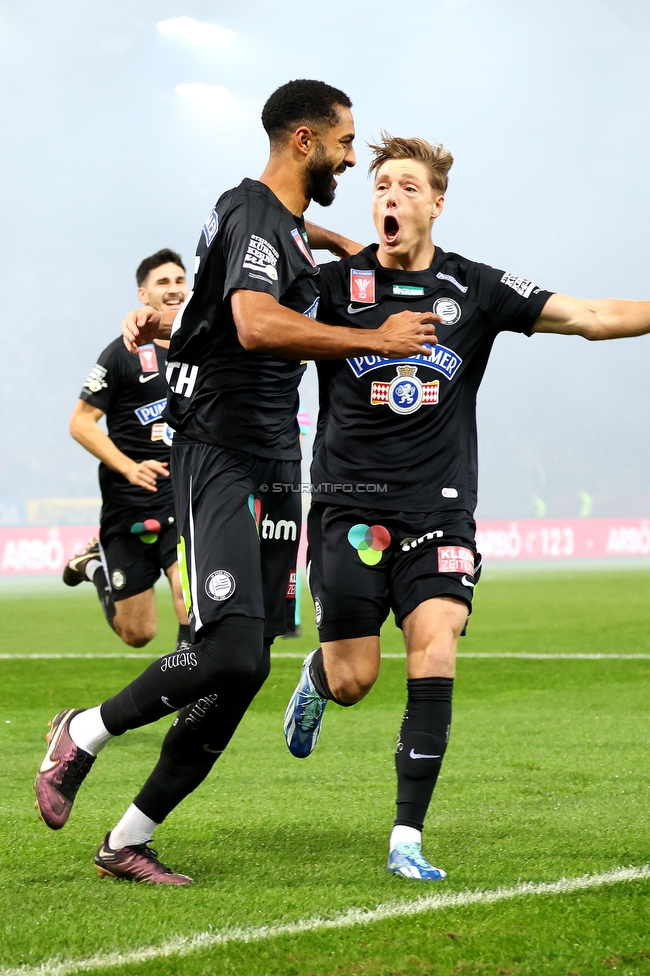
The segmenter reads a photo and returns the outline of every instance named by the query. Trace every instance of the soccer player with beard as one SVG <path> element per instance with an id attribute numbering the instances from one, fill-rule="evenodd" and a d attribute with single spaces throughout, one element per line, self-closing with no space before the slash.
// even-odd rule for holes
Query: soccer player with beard
<path id="1" fill-rule="evenodd" d="M 96 708 L 63 710 L 52 720 L 47 752 L 35 784 L 41 816 L 53 830 L 66 824 L 77 791 L 101 748 L 112 738 L 180 710 L 162 746 L 161 758 L 130 809 L 105 839 L 94 860 L 99 874 L 166 884 L 186 884 L 192 880 L 163 866 L 148 844 L 157 825 L 207 776 L 268 674 L 272 639 L 286 632 L 286 594 L 290 571 L 294 569 L 300 524 L 300 466 L 297 389 L 305 367 L 302 360 L 377 355 L 390 358 L 427 352 L 435 338 L 432 312 L 403 311 L 369 333 L 353 328 L 334 329 L 314 321 L 319 299 L 319 271 L 309 250 L 302 215 L 312 198 L 325 206 L 333 202 L 336 176 L 354 164 L 354 129 L 349 96 L 321 82 L 301 79 L 284 85 L 268 99 L 261 117 L 271 143 L 270 159 L 260 181 L 247 179 L 221 196 L 205 223 L 197 252 L 193 289 L 174 323 L 168 357 L 169 401 L 163 418 L 175 429 L 171 469 L 179 534 L 179 569 L 195 643 L 186 652 L 163 656 L 128 686 Z M 122 331 L 130 351 L 170 333 L 157 310 L 147 308 L 128 314 Z M 286 492 L 267 491 L 273 482 L 288 486 Z"/>
<path id="2" fill-rule="evenodd" d="M 429 353 L 406 357 L 362 356 L 318 364 L 321 406 L 312 470 L 312 505 L 308 520 L 308 574 L 322 646 L 306 657 L 299 682 L 285 714 L 285 733 L 291 754 L 304 759 L 315 747 L 328 700 L 349 707 L 363 698 L 375 683 L 380 665 L 380 627 L 391 609 L 404 635 L 407 659 L 407 707 L 396 744 L 397 815 L 389 844 L 388 871 L 414 879 L 439 880 L 447 875 L 422 857 L 422 828 L 449 738 L 457 642 L 466 627 L 481 561 L 475 546 L 474 512 L 477 500 L 476 396 L 495 337 L 502 331 L 580 335 L 592 341 L 645 334 L 650 331 L 650 302 L 576 299 L 541 290 L 530 281 L 435 247 L 431 235 L 434 221 L 442 211 L 452 157 L 444 148 L 418 139 L 385 138 L 373 149 L 373 217 L 380 241 L 344 260 L 322 266 L 320 315 L 325 321 L 370 334 L 390 312 L 432 310 L 439 316 L 438 343 Z"/>
<path id="3" fill-rule="evenodd" d="M 99 541 L 94 540 L 82 554 L 73 557 L 64 568 L 63 581 L 71 587 L 90 580 L 95 586 L 107 621 L 124 642 L 133 647 L 144 647 L 156 634 L 157 620 L 154 585 L 162 570 L 169 579 L 179 627 L 177 650 L 190 643 L 190 632 L 179 580 L 176 550 L 177 539 L 171 481 L 168 470 L 172 430 L 161 418 L 167 397 L 165 366 L 169 340 L 156 339 L 149 345 L 141 347 L 137 358 L 128 353 L 121 336 L 103 351 L 84 384 L 70 422 L 71 435 L 87 450 L 100 460 L 99 477 L 102 499 Z M 181 256 L 167 248 L 141 261 L 136 273 L 139 301 L 159 311 L 176 314 L 189 292 Z M 100 419 L 106 416 L 107 434 L 99 427 Z"/>

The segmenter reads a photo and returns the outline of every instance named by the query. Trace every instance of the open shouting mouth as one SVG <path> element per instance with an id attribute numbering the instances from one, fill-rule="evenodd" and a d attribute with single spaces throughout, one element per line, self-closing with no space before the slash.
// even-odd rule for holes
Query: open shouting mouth
<path id="1" fill-rule="evenodd" d="M 390 246 L 395 244 L 398 242 L 399 234 L 399 223 L 397 219 L 394 215 L 390 214 L 385 216 L 384 221 L 384 228 L 383 226 L 385 243 Z"/>

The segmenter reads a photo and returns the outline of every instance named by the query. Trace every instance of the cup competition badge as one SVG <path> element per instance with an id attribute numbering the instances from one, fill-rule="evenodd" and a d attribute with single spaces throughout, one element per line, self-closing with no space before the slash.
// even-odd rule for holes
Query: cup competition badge
<path id="1" fill-rule="evenodd" d="M 393 412 L 403 415 L 410 414 L 416 411 L 423 405 L 436 405 L 439 400 L 439 380 L 423 383 L 417 376 L 417 366 L 401 365 L 397 367 L 397 375 L 390 383 L 386 382 L 374 381 L 371 387 L 371 405 L 378 405 L 387 404 Z"/>

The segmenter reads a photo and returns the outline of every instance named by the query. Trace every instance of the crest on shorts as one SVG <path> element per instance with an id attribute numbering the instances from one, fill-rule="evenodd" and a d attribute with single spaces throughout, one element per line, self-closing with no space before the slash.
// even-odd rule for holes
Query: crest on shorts
<path id="1" fill-rule="evenodd" d="M 439 401 L 439 380 L 423 383 L 417 376 L 417 366 L 407 365 L 399 365 L 397 369 L 397 374 L 391 382 L 373 381 L 371 388 L 371 405 L 388 405 L 393 412 L 402 415 L 410 414 L 416 411 L 423 405 L 436 405 Z"/>
<path id="2" fill-rule="evenodd" d="M 222 602 L 230 598 L 236 590 L 236 583 L 232 574 L 225 570 L 217 570 L 208 577 L 205 582 L 205 592 L 211 599 L 217 602 Z"/>

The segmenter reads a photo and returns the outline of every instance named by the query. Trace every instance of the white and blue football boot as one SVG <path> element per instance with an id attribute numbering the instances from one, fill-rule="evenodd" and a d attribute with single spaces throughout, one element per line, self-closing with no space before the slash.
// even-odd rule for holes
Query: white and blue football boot
<path id="1" fill-rule="evenodd" d="M 315 651 L 312 651 L 305 659 L 302 667 L 300 679 L 286 709 L 284 721 L 284 729 L 287 745 L 292 755 L 298 758 L 306 758 L 311 754 L 317 743 L 320 733 L 323 714 L 328 700 L 321 697 L 314 687 L 310 676 L 309 667 Z"/>
<path id="2" fill-rule="evenodd" d="M 422 856 L 420 843 L 397 843 L 390 852 L 386 869 L 391 873 L 417 880 L 430 881 L 444 880 L 447 876 L 444 870 L 434 867 Z"/>

